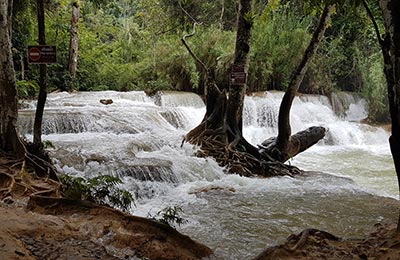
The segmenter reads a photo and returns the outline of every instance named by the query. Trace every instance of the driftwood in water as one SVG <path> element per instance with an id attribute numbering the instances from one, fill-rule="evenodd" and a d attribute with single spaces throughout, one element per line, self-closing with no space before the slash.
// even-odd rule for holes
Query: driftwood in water
<path id="1" fill-rule="evenodd" d="M 310 147 L 315 144 L 325 136 L 326 129 L 323 127 L 314 126 L 299 132 L 291 136 L 289 142 L 288 149 L 288 153 L 283 154 L 277 147 L 277 137 L 273 137 L 266 140 L 259 146 L 259 152 L 264 156 L 270 156 L 279 161 L 284 162 L 300 153 L 304 151 Z"/>

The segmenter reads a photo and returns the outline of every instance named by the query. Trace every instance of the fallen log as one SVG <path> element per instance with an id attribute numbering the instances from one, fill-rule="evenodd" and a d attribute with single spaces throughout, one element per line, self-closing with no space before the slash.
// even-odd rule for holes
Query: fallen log
<path id="1" fill-rule="evenodd" d="M 298 132 L 290 137 L 289 142 L 289 146 L 288 153 L 286 154 L 281 153 L 277 147 L 277 137 L 273 137 L 263 141 L 261 145 L 259 145 L 259 152 L 262 157 L 269 158 L 271 157 L 281 162 L 284 162 L 300 153 L 304 151 L 310 147 L 315 144 L 325 136 L 326 130 L 324 127 L 317 126 L 313 126 L 305 130 Z"/>

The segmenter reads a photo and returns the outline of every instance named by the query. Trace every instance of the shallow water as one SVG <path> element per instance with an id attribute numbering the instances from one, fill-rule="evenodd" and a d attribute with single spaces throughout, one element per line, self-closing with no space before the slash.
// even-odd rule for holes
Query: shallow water
<path id="1" fill-rule="evenodd" d="M 290 163 L 308 171 L 322 171 L 327 174 L 311 173 L 297 178 L 281 177 L 266 179 L 247 178 L 234 175 L 226 175 L 213 159 L 193 157 L 196 147 L 186 144 L 181 147 L 182 137 L 201 121 L 205 111 L 204 104 L 196 94 L 169 92 L 155 98 L 146 97 L 143 92 L 129 92 L 123 93 L 108 91 L 104 92 L 49 94 L 45 112 L 43 139 L 52 141 L 56 148 L 51 151 L 60 170 L 71 175 L 91 177 L 103 174 L 114 174 L 124 179 L 123 187 L 131 191 L 136 197 L 136 205 L 132 213 L 143 216 L 153 215 L 165 207 L 179 205 L 184 211 L 183 215 L 189 222 L 178 228 L 182 232 L 204 243 L 214 249 L 217 256 L 223 259 L 250 259 L 266 247 L 282 242 L 288 235 L 310 227 L 323 229 L 344 237 L 356 237 L 368 233 L 373 224 L 380 221 L 396 221 L 396 206 L 377 196 L 397 197 L 396 179 L 387 142 L 388 135 L 384 130 L 359 123 L 366 115 L 364 104 L 360 99 L 346 98 L 342 102 L 355 102 L 344 106 L 349 108 L 337 115 L 326 97 L 305 95 L 295 100 L 291 117 L 293 132 L 315 125 L 325 126 L 328 130 L 326 138 L 317 145 L 292 159 Z M 244 114 L 244 136 L 255 145 L 276 134 L 277 113 L 282 92 L 268 93 L 246 98 Z M 28 109 L 20 112 L 20 131 L 30 137 L 33 111 Z M 105 107 L 98 100 L 111 98 L 114 103 Z"/>

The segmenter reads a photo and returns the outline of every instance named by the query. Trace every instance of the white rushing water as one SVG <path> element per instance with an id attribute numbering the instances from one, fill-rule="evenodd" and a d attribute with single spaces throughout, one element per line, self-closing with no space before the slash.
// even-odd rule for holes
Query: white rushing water
<path id="1" fill-rule="evenodd" d="M 51 151 L 61 171 L 71 175 L 89 177 L 105 174 L 117 175 L 124 180 L 123 186 L 136 196 L 136 205 L 132 210 L 134 214 L 144 216 L 153 215 L 165 207 L 177 205 L 183 208 L 183 217 L 189 221 L 177 229 L 214 249 L 218 259 L 250 259 L 267 247 L 282 242 L 288 235 L 309 227 L 320 228 L 347 237 L 355 237 L 369 232 L 373 224 L 380 221 L 395 221 L 397 209 L 377 196 L 397 197 L 396 180 L 387 140 L 389 135 L 382 129 L 358 123 L 367 116 L 364 100 L 342 93 L 333 97 L 334 103 L 322 96 L 305 95 L 295 99 L 291 115 L 292 131 L 296 132 L 313 125 L 321 125 L 328 129 L 326 137 L 315 146 L 292 159 L 290 163 L 306 170 L 325 173 L 310 173 L 298 178 L 281 177 L 266 179 L 249 178 L 225 174 L 212 158 L 198 158 L 193 155 L 197 148 L 187 144 L 181 145 L 183 136 L 200 122 L 205 112 L 204 104 L 198 95 L 189 93 L 169 92 L 154 98 L 147 97 L 143 92 L 128 92 L 124 93 L 106 91 L 85 93 L 57 93 L 48 95 L 43 125 L 43 139 L 51 141 L 57 147 Z M 246 97 L 244 115 L 244 135 L 252 144 L 257 145 L 267 138 L 276 135 L 278 110 L 282 92 L 268 92 Z M 30 137 L 34 110 L 27 109 L 19 113 L 20 132 Z M 113 103 L 109 105 L 100 104 L 99 99 L 112 99 Z"/>

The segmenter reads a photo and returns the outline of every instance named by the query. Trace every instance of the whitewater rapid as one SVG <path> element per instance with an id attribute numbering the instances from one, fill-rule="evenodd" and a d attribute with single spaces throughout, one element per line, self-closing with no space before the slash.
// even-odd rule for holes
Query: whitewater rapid
<path id="1" fill-rule="evenodd" d="M 56 93 L 48 95 L 43 126 L 43 139 L 51 141 L 55 147 L 51 152 L 60 171 L 75 176 L 91 177 L 103 174 L 111 174 L 121 177 L 124 182 L 122 187 L 134 193 L 136 200 L 131 213 L 143 216 L 153 215 L 165 207 L 177 205 L 183 208 L 183 217 L 189 221 L 177 229 L 214 249 L 217 256 L 223 259 L 249 259 L 266 247 L 282 242 L 288 235 L 309 227 L 320 228 L 347 237 L 355 237 L 369 232 L 372 225 L 380 221 L 395 221 L 396 209 L 378 196 L 397 197 L 396 180 L 387 140 L 389 134 L 382 129 L 360 123 L 367 115 L 365 103 L 362 99 L 346 93 L 335 94 L 331 100 L 324 96 L 304 95 L 296 98 L 291 113 L 292 132 L 296 132 L 313 125 L 321 125 L 328 129 L 326 137 L 312 148 L 290 160 L 289 163 L 313 172 L 297 178 L 282 177 L 266 179 L 248 178 L 235 175 L 226 175 L 212 158 L 198 158 L 194 156 L 197 148 L 187 143 L 181 146 L 183 136 L 200 122 L 205 112 L 204 104 L 200 97 L 192 93 L 170 92 L 151 98 L 140 91 L 126 92 L 103 91 L 103 92 Z M 246 97 L 244 111 L 244 135 L 254 146 L 277 133 L 277 115 L 282 92 L 265 92 Z M 19 120 L 20 132 L 31 139 L 35 103 L 28 103 L 28 108 L 20 111 Z M 100 104 L 99 99 L 112 99 L 113 103 L 109 105 Z"/>

